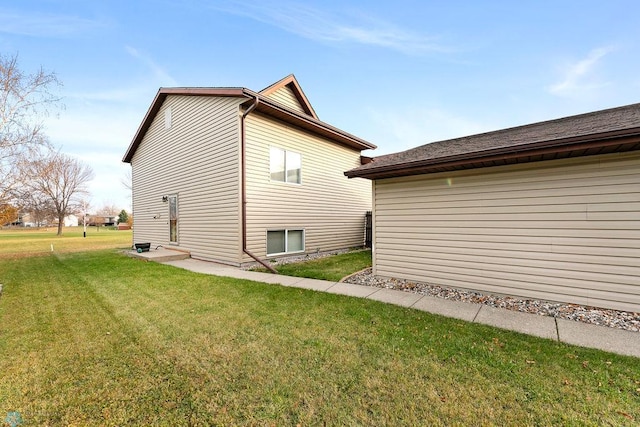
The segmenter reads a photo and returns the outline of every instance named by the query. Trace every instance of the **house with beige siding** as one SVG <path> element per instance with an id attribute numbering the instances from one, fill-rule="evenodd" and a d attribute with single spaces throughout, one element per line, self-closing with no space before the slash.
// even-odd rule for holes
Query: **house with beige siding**
<path id="1" fill-rule="evenodd" d="M 187 251 L 195 258 L 237 265 L 283 256 L 329 251 L 363 245 L 365 213 L 371 209 L 371 182 L 365 179 L 348 180 L 342 172 L 361 165 L 361 150 L 376 148 L 373 144 L 319 120 L 295 76 L 291 75 L 258 92 L 243 88 L 160 88 L 123 158 L 132 168 L 133 229 L 134 243 L 144 243 Z"/>
<path id="2" fill-rule="evenodd" d="M 383 156 L 344 173 L 351 178 L 367 178 L 373 181 L 373 255 L 374 275 L 400 278 L 486 292 L 640 312 L 640 103 L 627 106 L 450 140 L 436 142 L 398 153 Z"/>

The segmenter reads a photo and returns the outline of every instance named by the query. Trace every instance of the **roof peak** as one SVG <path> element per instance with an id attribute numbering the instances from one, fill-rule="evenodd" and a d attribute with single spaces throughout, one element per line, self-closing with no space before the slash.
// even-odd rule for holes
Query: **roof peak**
<path id="1" fill-rule="evenodd" d="M 301 87 L 294 74 L 289 74 L 289 75 L 277 81 L 258 92 L 259 94 L 267 97 L 273 94 L 279 90 L 286 87 L 291 90 L 304 112 L 315 119 L 319 119 L 312 106 Z"/>

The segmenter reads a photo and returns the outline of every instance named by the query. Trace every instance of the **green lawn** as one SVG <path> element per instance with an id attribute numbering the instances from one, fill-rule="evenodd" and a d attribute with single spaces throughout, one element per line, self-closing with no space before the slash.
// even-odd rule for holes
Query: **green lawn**
<path id="1" fill-rule="evenodd" d="M 277 268 L 278 273 L 284 275 L 334 281 L 338 281 L 346 276 L 371 266 L 372 261 L 370 250 L 361 250 L 338 255 L 325 257 L 312 260 L 280 265 Z M 268 271 L 265 269 L 261 268 L 257 271 Z"/>
<path id="2" fill-rule="evenodd" d="M 367 300 L 233 279 L 201 275 L 159 264 L 131 259 L 112 250 L 76 252 L 0 260 L 0 282 L 5 286 L 0 301 L 0 422 L 11 412 L 18 411 L 26 425 L 390 425 L 637 425 L 640 420 L 640 359 L 609 354 Z"/>
<path id="3" fill-rule="evenodd" d="M 87 227 L 87 235 L 83 238 L 83 227 L 79 227 L 64 227 L 62 236 L 57 236 L 57 227 L 39 228 L 29 228 L 0 230 L 0 263 L 2 258 L 10 258 L 47 254 L 53 252 L 74 252 L 118 247 L 127 248 L 132 246 L 132 230 L 114 230 L 103 227 Z"/>

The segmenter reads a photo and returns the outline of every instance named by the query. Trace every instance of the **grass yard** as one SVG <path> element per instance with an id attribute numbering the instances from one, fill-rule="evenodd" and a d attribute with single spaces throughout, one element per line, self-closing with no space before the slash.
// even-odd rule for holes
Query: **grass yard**
<path id="1" fill-rule="evenodd" d="M 0 261 L 0 282 L 5 286 L 0 301 L 0 421 L 18 412 L 25 425 L 496 425 L 637 425 L 640 420 L 640 359 L 609 354 L 367 300 L 234 279 L 206 276 L 158 264 L 131 259 L 110 249 L 77 253 L 58 253 Z"/>
<path id="2" fill-rule="evenodd" d="M 53 252 L 73 252 L 111 248 L 128 248 L 132 246 L 132 230 L 113 230 L 106 228 L 87 227 L 87 238 L 83 237 L 83 226 L 77 227 L 64 227 L 62 236 L 57 236 L 57 227 L 12 229 L 0 230 L 0 263 L 3 258 L 11 258 L 49 254 L 52 250 L 53 245 Z"/>
<path id="3" fill-rule="evenodd" d="M 333 281 L 338 281 L 344 277 L 355 272 L 362 270 L 372 265 L 371 250 L 361 250 L 338 255 L 325 257 L 312 260 L 280 265 L 276 267 L 279 274 L 291 276 L 301 277 Z M 265 268 L 261 268 L 257 271 L 267 271 Z"/>

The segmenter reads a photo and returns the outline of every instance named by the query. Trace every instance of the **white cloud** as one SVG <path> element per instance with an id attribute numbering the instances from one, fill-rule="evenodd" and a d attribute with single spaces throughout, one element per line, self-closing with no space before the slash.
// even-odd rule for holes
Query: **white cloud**
<path id="1" fill-rule="evenodd" d="M 144 110 L 138 111 L 118 108 L 114 109 L 93 107 L 83 110 L 83 104 L 70 106 L 59 118 L 49 118 L 46 122 L 46 131 L 50 138 L 51 142 L 63 152 L 76 158 L 91 166 L 96 176 L 89 185 L 92 206 L 99 208 L 105 204 L 115 204 L 120 207 L 128 209 L 131 203 L 129 193 L 120 182 L 125 175 L 130 166 L 122 163 L 122 159 L 144 114 Z"/>
<path id="2" fill-rule="evenodd" d="M 122 147 L 122 156 L 143 116 L 143 112 L 137 116 L 124 113 L 120 110 L 111 112 L 106 109 L 92 109 L 86 112 L 77 111 L 83 106 L 72 106 L 58 118 L 52 118 L 46 121 L 46 132 L 56 145 L 62 145 L 65 152 L 69 149 L 76 151 L 81 151 L 86 147 Z"/>
<path id="3" fill-rule="evenodd" d="M 293 3 L 279 3 L 275 5 L 264 1 L 260 2 L 238 1 L 231 0 L 224 2 L 220 2 L 210 6 L 218 10 L 245 17 L 277 27 L 285 31 L 316 41 L 356 43 L 382 47 L 402 52 L 406 54 L 415 55 L 431 52 L 441 52 L 451 50 L 439 43 L 436 38 L 410 32 L 391 23 L 376 19 L 332 14 L 303 4 Z"/>
<path id="4" fill-rule="evenodd" d="M 417 108 L 387 111 L 369 110 L 372 118 L 372 130 L 379 147 L 379 148 L 370 154 L 376 156 L 409 149 L 432 142 L 471 135 L 497 129 L 501 126 L 466 118 L 438 108 Z"/>
<path id="5" fill-rule="evenodd" d="M 560 81 L 548 87 L 549 92 L 555 95 L 562 96 L 568 96 L 579 95 L 608 85 L 608 82 L 597 81 L 592 75 L 597 66 L 605 56 L 616 49 L 613 47 L 609 46 L 607 47 L 601 47 L 593 49 L 585 58 L 573 63 L 566 65 L 563 70 L 563 76 Z"/>
<path id="6" fill-rule="evenodd" d="M 178 86 L 177 81 L 172 77 L 159 65 L 149 56 L 141 52 L 135 48 L 130 46 L 125 46 L 126 51 L 133 57 L 139 60 L 149 68 L 150 68 L 153 73 L 155 78 L 160 81 L 162 85 L 173 86 Z"/>
<path id="7" fill-rule="evenodd" d="M 140 84 L 138 85 L 133 85 L 126 88 L 117 88 L 87 92 L 71 92 L 65 93 L 65 98 L 69 98 L 81 100 L 87 102 L 91 101 L 108 102 L 125 102 L 129 103 L 133 102 L 137 102 L 142 99 L 148 100 L 146 99 L 154 94 L 153 89 L 157 89 L 157 87 L 147 84 Z"/>
<path id="8" fill-rule="evenodd" d="M 76 157 L 83 162 L 91 166 L 95 174 L 95 178 L 90 182 L 88 186 L 91 196 L 91 203 L 94 208 L 99 208 L 106 205 L 115 205 L 128 211 L 131 211 L 131 202 L 130 191 L 123 186 L 122 181 L 125 177 L 128 170 L 130 170 L 130 165 L 122 163 L 120 158 L 114 154 L 107 154 L 100 152 L 86 153 Z"/>
<path id="9" fill-rule="evenodd" d="M 30 11 L 27 13 L 11 11 L 4 9 L 0 11 L 0 33 L 38 37 L 60 37 L 79 32 L 90 30 L 98 26 L 105 25 L 99 21 L 81 18 L 74 16 L 55 14 L 46 14 Z"/>
<path id="10" fill-rule="evenodd" d="M 122 159 L 158 87 L 162 85 L 177 86 L 176 81 L 148 55 L 131 46 L 125 46 L 126 52 L 137 61 L 143 64 L 144 81 L 136 83 L 123 81 L 121 86 L 103 86 L 84 92 L 82 88 L 65 94 L 66 110 L 57 118 L 52 117 L 46 120 L 46 131 L 52 143 L 64 153 L 78 158 L 92 167 L 96 175 L 89 186 L 94 207 L 115 203 L 128 209 L 131 202 L 129 193 L 120 182 L 131 165 L 121 163 Z"/>

